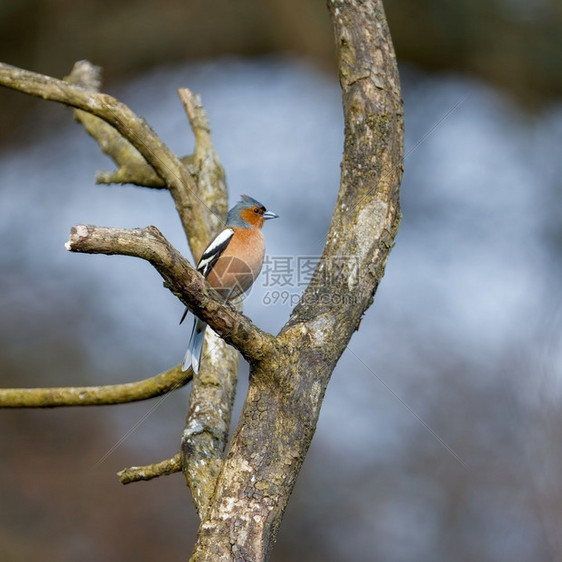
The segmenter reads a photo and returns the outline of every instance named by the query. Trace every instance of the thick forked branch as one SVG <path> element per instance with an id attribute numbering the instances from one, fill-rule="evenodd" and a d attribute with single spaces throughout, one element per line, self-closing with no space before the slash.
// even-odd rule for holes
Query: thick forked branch
<path id="1" fill-rule="evenodd" d="M 124 229 L 87 225 L 78 225 L 72 228 L 69 241 L 65 244 L 67 249 L 75 252 L 139 257 L 150 262 L 164 279 L 166 287 L 179 297 L 188 308 L 204 320 L 226 341 L 235 347 L 252 363 L 260 359 L 275 347 L 275 338 L 255 326 L 250 320 L 224 301 L 178 251 L 174 249 L 156 227 L 152 226 L 141 229 Z"/>
<path id="2" fill-rule="evenodd" d="M 268 559 L 288 500 L 314 433 L 324 393 L 336 363 L 372 299 L 381 277 L 400 219 L 398 195 L 402 169 L 403 149 L 402 103 L 395 58 L 381 0 L 332 0 L 328 2 L 335 33 L 345 118 L 345 142 L 340 189 L 325 250 L 309 286 L 278 338 L 282 355 L 254 365 L 251 372 L 248 394 L 229 452 L 218 479 L 213 504 L 201 526 L 191 561 L 243 560 L 261 561 Z"/>

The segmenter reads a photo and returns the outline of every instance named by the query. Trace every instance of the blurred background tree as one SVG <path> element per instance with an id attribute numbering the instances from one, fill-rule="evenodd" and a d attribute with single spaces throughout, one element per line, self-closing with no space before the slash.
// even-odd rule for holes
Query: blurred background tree
<path id="1" fill-rule="evenodd" d="M 388 1 L 385 6 L 401 69 L 406 107 L 406 160 L 402 193 L 404 220 L 376 301 L 337 368 L 326 398 L 317 433 L 281 529 L 274 561 L 547 561 L 561 559 L 562 453 L 560 444 L 562 349 L 560 148 L 562 144 L 562 5 L 558 0 Z M 233 197 L 248 191 L 283 217 L 268 238 L 270 255 L 284 258 L 311 257 L 320 252 L 337 190 L 342 144 L 341 110 L 329 20 L 324 3 L 310 0 L 136 2 L 4 0 L 0 5 L 0 60 L 57 77 L 67 75 L 75 61 L 85 57 L 104 68 L 104 88 L 144 115 L 177 153 L 189 153 L 187 126 L 174 90 L 184 85 L 202 93 Z M 131 227 L 156 224 L 177 247 L 186 247 L 167 197 L 131 188 L 93 188 L 94 171 L 110 167 L 93 142 L 69 122 L 70 112 L 9 91 L 0 90 L 0 385 L 90 384 L 147 377 L 181 360 L 188 334 L 176 327 L 182 308 L 143 264 L 68 255 L 63 248 L 70 225 L 81 222 Z M 180 475 L 122 488 L 114 474 L 120 467 L 166 457 L 175 450 L 187 399 L 185 390 L 161 401 L 82 411 L 0 411 L 0 560 L 173 560 L 183 558 L 196 533 L 195 512 L 187 508 Z M 299 287 L 294 267 L 287 285 L 262 283 L 248 299 L 246 311 L 262 328 L 275 332 L 284 322 Z M 134 291 L 123 287 L 122 280 L 132 275 L 139 280 Z"/>

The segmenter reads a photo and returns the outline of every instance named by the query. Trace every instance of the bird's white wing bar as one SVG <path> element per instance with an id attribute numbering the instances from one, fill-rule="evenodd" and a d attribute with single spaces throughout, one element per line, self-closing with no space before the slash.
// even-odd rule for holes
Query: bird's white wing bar
<path id="1" fill-rule="evenodd" d="M 225 250 L 234 234 L 234 230 L 230 228 L 225 228 L 215 237 L 204 252 L 197 266 L 197 270 L 205 277 L 206 277 L 224 250 Z M 186 308 L 179 323 L 182 324 L 190 309 Z"/>
<path id="2" fill-rule="evenodd" d="M 206 277 L 224 250 L 225 250 L 234 234 L 234 230 L 231 228 L 226 228 L 217 235 L 204 252 L 197 266 L 197 270 L 205 277 Z"/>

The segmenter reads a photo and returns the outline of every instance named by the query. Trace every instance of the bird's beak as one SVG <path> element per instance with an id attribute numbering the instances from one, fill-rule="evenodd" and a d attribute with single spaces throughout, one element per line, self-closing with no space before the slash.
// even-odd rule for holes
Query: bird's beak
<path id="1" fill-rule="evenodd" d="M 266 211 L 262 216 L 264 220 L 268 220 L 272 219 L 279 218 L 279 215 L 271 211 Z"/>

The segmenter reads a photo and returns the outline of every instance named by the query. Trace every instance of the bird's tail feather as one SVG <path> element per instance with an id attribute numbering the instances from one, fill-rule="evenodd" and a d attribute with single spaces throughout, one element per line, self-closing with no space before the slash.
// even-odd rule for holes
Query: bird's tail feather
<path id="1" fill-rule="evenodd" d="M 206 323 L 198 318 L 195 318 L 189 344 L 182 365 L 182 371 L 186 371 L 191 365 L 195 374 L 198 373 L 205 333 L 207 325 Z"/>

